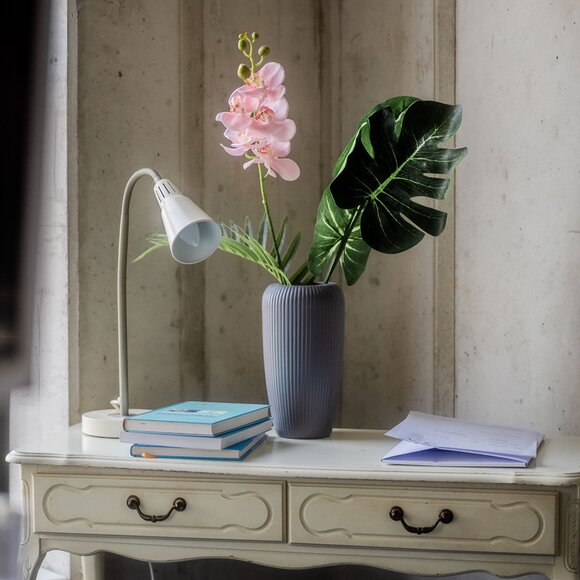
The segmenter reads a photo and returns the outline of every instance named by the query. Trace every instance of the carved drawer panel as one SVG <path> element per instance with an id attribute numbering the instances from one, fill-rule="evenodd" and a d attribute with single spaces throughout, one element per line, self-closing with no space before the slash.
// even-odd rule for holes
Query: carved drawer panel
<path id="1" fill-rule="evenodd" d="M 289 491 L 290 542 L 296 543 L 440 550 L 518 553 L 551 555 L 556 553 L 557 494 L 548 492 L 500 492 L 481 490 L 454 490 L 419 488 L 383 488 L 376 486 L 323 486 L 291 484 Z M 409 528 L 426 528 L 419 534 L 405 529 L 402 521 L 391 519 L 390 514 L 393 507 L 401 508 L 403 519 Z M 431 532 L 427 529 L 437 522 L 442 510 L 452 511 L 452 521 L 445 523 L 439 522 Z"/>
<path id="2" fill-rule="evenodd" d="M 153 536 L 214 539 L 277 541 L 284 541 L 283 514 L 284 488 L 282 483 L 273 483 L 202 480 L 189 481 L 147 477 L 132 478 L 128 477 L 74 477 L 66 478 L 43 475 L 34 477 L 33 494 L 36 505 L 33 525 L 35 532 L 47 532 Z M 128 499 L 132 496 L 139 498 L 130 500 L 133 510 L 128 505 Z"/>

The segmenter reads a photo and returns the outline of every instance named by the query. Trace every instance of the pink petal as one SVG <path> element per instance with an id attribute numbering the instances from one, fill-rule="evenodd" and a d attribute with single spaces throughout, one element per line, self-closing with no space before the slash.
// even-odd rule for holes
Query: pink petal
<path id="1" fill-rule="evenodd" d="M 290 152 L 291 146 L 289 141 L 274 141 L 271 146 L 271 156 L 278 158 L 286 157 Z"/>
<path id="2" fill-rule="evenodd" d="M 295 136 L 296 130 L 295 124 L 292 120 L 276 121 L 271 121 L 266 123 L 252 119 L 248 127 L 244 129 L 248 135 L 261 139 L 265 139 L 269 141 L 289 141 Z"/>
<path id="3" fill-rule="evenodd" d="M 240 156 L 244 155 L 245 151 L 246 150 L 242 147 L 229 147 L 225 146 L 222 144 L 220 144 L 227 153 L 233 156 Z"/>
<path id="4" fill-rule="evenodd" d="M 271 169 L 279 174 L 281 178 L 287 181 L 293 181 L 297 179 L 300 175 L 300 171 L 299 167 L 293 160 L 284 158 L 273 158 L 269 160 L 269 164 Z"/>
<path id="5" fill-rule="evenodd" d="M 279 63 L 273 62 L 268 62 L 261 68 L 258 74 L 263 80 L 265 85 L 269 88 L 273 88 L 277 87 L 283 83 L 285 75 L 283 67 Z"/>
<path id="6" fill-rule="evenodd" d="M 283 121 L 275 124 L 275 129 L 272 133 L 272 135 L 276 140 L 283 141 L 289 141 L 295 136 L 296 132 L 296 126 L 293 120 L 287 119 Z"/>
<path id="7" fill-rule="evenodd" d="M 260 99 L 253 95 L 248 93 L 245 89 L 246 85 L 243 85 L 235 90 L 229 97 L 228 102 L 231 106 L 239 105 L 243 112 L 248 112 L 250 113 L 256 111 L 260 104 Z"/>
<path id="8" fill-rule="evenodd" d="M 251 124 L 252 120 L 248 115 L 241 114 L 241 113 L 224 112 L 219 114 L 220 118 L 218 120 L 228 129 L 236 131 L 242 131 L 246 128 Z"/>
<path id="9" fill-rule="evenodd" d="M 262 105 L 270 108 L 274 113 L 276 118 L 280 120 L 286 119 L 289 109 L 289 105 L 287 100 L 283 97 L 275 99 L 268 95 L 262 104 Z"/>
<path id="10" fill-rule="evenodd" d="M 268 94 L 270 98 L 275 99 L 279 99 L 283 97 L 286 91 L 286 87 L 283 85 L 276 86 L 278 87 L 268 89 Z"/>
<path id="11" fill-rule="evenodd" d="M 252 159 L 248 161 L 243 164 L 243 168 L 246 169 L 253 164 L 258 163 L 262 162 L 261 161 L 255 158 Z"/>

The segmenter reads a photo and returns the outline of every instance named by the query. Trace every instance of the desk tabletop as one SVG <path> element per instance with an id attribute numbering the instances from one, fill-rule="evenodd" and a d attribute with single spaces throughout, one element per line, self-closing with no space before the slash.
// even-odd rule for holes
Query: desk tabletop
<path id="1" fill-rule="evenodd" d="M 540 449 L 537 459 L 527 468 L 400 466 L 381 464 L 381 458 L 397 441 L 385 436 L 383 431 L 335 429 L 330 437 L 324 439 L 300 440 L 279 438 L 272 430 L 265 441 L 243 461 L 184 460 L 132 457 L 129 452 L 130 444 L 121 443 L 116 439 L 103 439 L 83 435 L 79 424 L 10 452 L 6 459 L 10 463 L 49 466 L 132 469 L 150 471 L 173 471 L 195 474 L 293 478 L 431 482 L 540 485 L 547 486 L 580 485 L 580 437 L 556 437 L 546 439 Z"/>

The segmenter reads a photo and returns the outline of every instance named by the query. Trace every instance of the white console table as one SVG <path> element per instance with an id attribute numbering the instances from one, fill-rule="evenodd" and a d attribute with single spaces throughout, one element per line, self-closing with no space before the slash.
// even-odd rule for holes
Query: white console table
<path id="1" fill-rule="evenodd" d="M 378 431 L 336 429 L 331 438 L 319 440 L 289 440 L 270 435 L 265 443 L 243 462 L 211 461 L 183 461 L 131 458 L 126 443 L 83 436 L 78 425 L 64 432 L 8 454 L 8 462 L 20 464 L 25 514 L 20 557 L 22 578 L 34 578 L 46 551 L 57 549 L 84 556 L 104 551 L 150 561 L 166 561 L 205 557 L 230 557 L 279 567 L 307 567 L 341 563 L 369 565 L 408 573 L 439 574 L 484 570 L 503 577 L 536 572 L 558 580 L 578 578 L 580 499 L 580 437 L 563 437 L 545 440 L 536 463 L 528 468 L 453 468 L 384 466 L 379 460 L 394 442 Z M 431 528 L 445 509 L 451 512 L 453 519 L 419 535 L 389 516 L 395 506 L 409 527 Z M 146 521 L 146 516 L 165 516 L 173 506 L 177 506 L 164 521 Z"/>

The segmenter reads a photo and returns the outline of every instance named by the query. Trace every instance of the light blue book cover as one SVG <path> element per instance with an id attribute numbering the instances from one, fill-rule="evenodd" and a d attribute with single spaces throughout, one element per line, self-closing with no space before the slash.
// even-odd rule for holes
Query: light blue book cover
<path id="1" fill-rule="evenodd" d="M 271 418 L 267 418 L 210 437 L 206 435 L 186 433 L 174 434 L 160 433 L 140 431 L 128 431 L 122 430 L 119 437 L 119 441 L 123 443 L 166 446 L 167 447 L 180 447 L 194 449 L 224 449 L 238 443 L 270 430 L 272 426 L 272 422 Z"/>
<path id="2" fill-rule="evenodd" d="M 179 433 L 206 434 L 212 436 L 269 417 L 269 405 L 263 404 L 187 401 L 150 411 L 124 419 L 124 429 L 128 431 L 146 431 L 160 433 Z"/>

